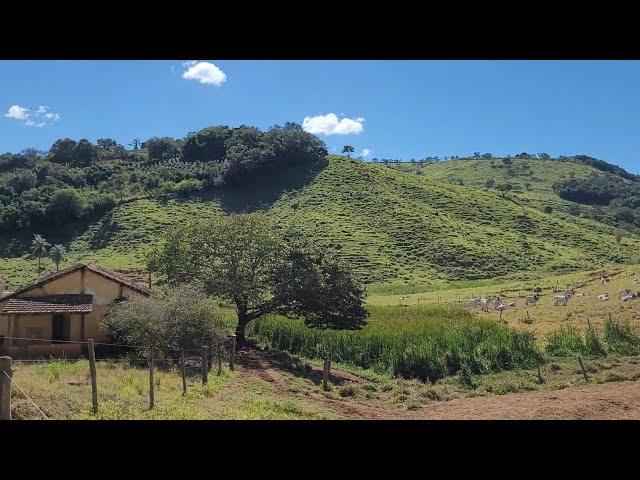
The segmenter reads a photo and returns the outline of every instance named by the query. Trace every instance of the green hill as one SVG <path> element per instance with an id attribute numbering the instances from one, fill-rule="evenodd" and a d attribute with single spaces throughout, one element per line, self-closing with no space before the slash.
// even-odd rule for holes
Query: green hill
<path id="1" fill-rule="evenodd" d="M 68 263 L 83 260 L 92 260 L 110 268 L 132 271 L 144 269 L 144 253 L 169 228 L 195 218 L 207 218 L 235 211 L 263 209 L 284 225 L 295 226 L 321 243 L 335 249 L 367 283 L 389 282 L 422 285 L 458 280 L 470 280 L 500 276 L 525 276 L 534 272 L 543 273 L 595 268 L 624 261 L 640 247 L 640 239 L 631 235 L 616 244 L 613 227 L 566 213 L 569 204 L 555 195 L 551 187 L 554 179 L 572 175 L 579 177 L 590 175 L 592 167 L 568 162 L 553 162 L 553 170 L 542 161 L 531 161 L 522 188 L 503 198 L 494 190 L 483 187 L 488 177 L 505 175 L 481 160 L 460 160 L 429 165 L 422 168 L 423 174 L 415 174 L 416 166 L 389 166 L 365 163 L 330 155 L 327 166 L 312 177 L 304 178 L 295 170 L 246 186 L 207 197 L 137 199 L 120 205 L 96 221 L 76 226 L 73 234 L 57 232 L 43 232 L 50 241 L 64 241 L 69 249 Z M 14 287 L 37 277 L 37 261 L 21 254 L 0 259 L 0 275 Z M 553 204 L 553 214 L 542 213 L 541 205 Z"/>

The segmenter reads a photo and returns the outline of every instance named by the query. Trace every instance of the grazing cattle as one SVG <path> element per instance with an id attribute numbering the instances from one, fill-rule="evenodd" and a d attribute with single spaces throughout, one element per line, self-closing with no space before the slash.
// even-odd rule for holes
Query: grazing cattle
<path id="1" fill-rule="evenodd" d="M 500 313 L 500 319 L 502 319 L 502 315 L 504 310 L 506 309 L 505 305 L 501 303 L 496 308 Z"/>
<path id="2" fill-rule="evenodd" d="M 501 304 L 502 304 L 502 301 L 500 296 L 496 296 L 493 301 L 495 307 L 496 307 Z"/>
<path id="3" fill-rule="evenodd" d="M 573 288 L 568 288 L 564 290 L 564 295 L 568 297 L 569 297 L 573 296 L 575 292 Z"/>
<path id="4" fill-rule="evenodd" d="M 485 298 L 482 298 L 480 302 L 482 311 L 488 312 L 488 308 L 489 300 Z"/>
<path id="5" fill-rule="evenodd" d="M 481 302 L 480 298 L 472 298 L 468 300 L 469 304 L 469 305 L 473 307 L 477 307 L 480 306 Z"/>
<path id="6" fill-rule="evenodd" d="M 605 277 L 601 277 L 600 279 L 601 283 L 601 285 L 604 285 L 606 281 Z"/>
<path id="7" fill-rule="evenodd" d="M 621 299 L 624 297 L 629 296 L 631 295 L 631 291 L 629 289 L 625 288 L 619 291 L 619 299 Z"/>
<path id="8" fill-rule="evenodd" d="M 635 279 L 634 278 L 633 283 L 636 285 L 640 284 L 640 279 Z"/>
<path id="9" fill-rule="evenodd" d="M 578 298 L 584 297 L 584 293 L 577 293 L 576 296 Z"/>
<path id="10" fill-rule="evenodd" d="M 598 295 L 598 300 L 603 301 L 608 301 L 609 299 L 609 294 L 607 293 L 603 294 Z"/>
<path id="11" fill-rule="evenodd" d="M 561 305 L 566 306 L 567 304 L 568 296 L 564 295 L 559 295 L 554 297 L 554 305 L 557 306 Z"/>
<path id="12" fill-rule="evenodd" d="M 537 303 L 539 297 L 537 296 L 539 295 L 530 295 L 525 297 L 525 303 L 527 307 L 530 303 L 534 305 Z"/>
<path id="13" fill-rule="evenodd" d="M 507 305 L 510 307 L 516 307 L 516 302 L 514 301 L 515 302 L 511 302 Z"/>

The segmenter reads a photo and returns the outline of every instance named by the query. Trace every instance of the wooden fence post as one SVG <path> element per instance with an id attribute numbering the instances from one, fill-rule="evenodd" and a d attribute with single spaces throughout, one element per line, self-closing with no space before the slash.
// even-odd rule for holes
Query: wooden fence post
<path id="1" fill-rule="evenodd" d="M 236 342 L 236 335 L 232 333 L 231 338 L 231 347 L 230 358 L 230 362 L 229 366 L 231 371 L 234 371 L 235 362 Z"/>
<path id="2" fill-rule="evenodd" d="M 0 359 L 0 420 L 11 420 L 11 395 L 12 363 L 11 357 L 3 356 Z"/>
<path id="3" fill-rule="evenodd" d="M 222 371 L 222 354 L 221 343 L 219 340 L 217 343 L 217 350 L 218 370 L 218 376 L 221 375 Z"/>
<path id="4" fill-rule="evenodd" d="M 583 376 L 586 382 L 589 382 L 589 378 L 587 374 L 586 370 L 584 366 L 582 358 L 579 355 L 578 359 Z"/>
<path id="5" fill-rule="evenodd" d="M 181 365 L 182 384 L 183 386 L 183 394 L 184 396 L 187 392 L 186 376 L 185 369 L 185 360 L 184 349 L 182 349 L 181 352 L 181 359 L 180 357 Z"/>
<path id="6" fill-rule="evenodd" d="M 149 408 L 153 410 L 155 401 L 154 394 L 154 351 L 153 346 L 150 351 L 148 362 L 149 370 Z"/>
<path id="7" fill-rule="evenodd" d="M 329 385 L 328 385 L 330 373 L 330 362 L 329 355 L 325 354 L 324 362 L 323 375 L 323 388 L 326 392 L 329 388 Z"/>
<path id="8" fill-rule="evenodd" d="M 92 394 L 92 410 L 93 414 L 97 414 L 98 410 L 98 402 L 97 379 L 96 362 L 95 358 L 94 341 L 93 339 L 88 339 L 88 346 L 89 362 L 91 382 Z"/>
<path id="9" fill-rule="evenodd" d="M 201 365 L 202 383 L 204 385 L 208 383 L 208 348 L 204 346 L 202 353 Z"/>

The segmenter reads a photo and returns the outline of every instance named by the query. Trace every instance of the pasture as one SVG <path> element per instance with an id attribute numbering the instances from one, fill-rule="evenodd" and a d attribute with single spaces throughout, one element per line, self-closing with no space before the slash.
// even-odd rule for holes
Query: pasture
<path id="1" fill-rule="evenodd" d="M 528 280 L 495 280 L 484 282 L 476 282 L 471 286 L 462 282 L 459 288 L 441 289 L 425 292 L 406 293 L 398 294 L 381 293 L 374 287 L 368 299 L 370 305 L 381 306 L 386 305 L 412 310 L 419 306 L 434 305 L 460 306 L 472 312 L 480 318 L 488 320 L 499 321 L 499 312 L 491 308 L 486 312 L 469 306 L 469 299 L 499 295 L 505 305 L 515 301 L 516 307 L 507 307 L 503 313 L 502 320 L 508 327 L 531 332 L 542 342 L 552 333 L 562 327 L 571 326 L 583 332 L 589 325 L 600 329 L 611 313 L 612 318 L 619 322 L 628 322 L 633 328 L 640 328 L 640 299 L 621 301 L 617 292 L 626 288 L 637 293 L 640 289 L 640 285 L 635 285 L 633 280 L 640 277 L 640 265 L 622 265 L 604 269 L 611 274 L 610 279 L 605 285 L 601 285 L 598 275 L 590 275 L 591 271 L 578 272 L 570 274 L 541 276 Z M 570 298 L 565 306 L 554 306 L 554 296 L 560 294 L 568 286 L 573 286 L 577 295 Z M 542 289 L 537 305 L 525 305 L 524 296 L 531 295 L 536 285 Z M 601 301 L 597 297 L 604 293 L 609 293 L 609 301 Z"/>

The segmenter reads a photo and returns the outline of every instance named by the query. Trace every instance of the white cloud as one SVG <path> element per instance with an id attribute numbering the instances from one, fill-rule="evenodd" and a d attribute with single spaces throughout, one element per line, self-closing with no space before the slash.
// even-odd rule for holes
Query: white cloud
<path id="1" fill-rule="evenodd" d="M 9 108 L 7 114 L 6 112 L 5 117 L 12 118 L 20 120 L 26 120 L 29 116 L 27 108 L 18 105 L 14 105 Z"/>
<path id="2" fill-rule="evenodd" d="M 336 114 L 332 113 L 304 118 L 302 127 L 304 131 L 314 134 L 333 135 L 339 135 L 358 134 L 363 132 L 363 128 L 364 118 L 360 117 L 353 119 L 345 117 L 339 120 Z"/>
<path id="3" fill-rule="evenodd" d="M 18 105 L 13 105 L 8 110 L 4 117 L 12 118 L 19 120 L 24 120 L 25 126 L 42 127 L 58 120 L 62 117 L 58 114 L 49 111 L 49 107 L 41 105 L 35 110 L 31 110 L 26 107 L 22 107 Z"/>
<path id="4" fill-rule="evenodd" d="M 227 80 L 226 74 L 218 67 L 212 63 L 204 61 L 188 61 L 183 64 L 187 70 L 183 73 L 182 78 L 189 80 L 196 80 L 203 84 L 219 86 Z"/>
<path id="5" fill-rule="evenodd" d="M 370 155 L 372 152 L 372 150 L 367 148 L 364 148 L 362 151 L 361 155 L 362 157 L 366 157 Z"/>

